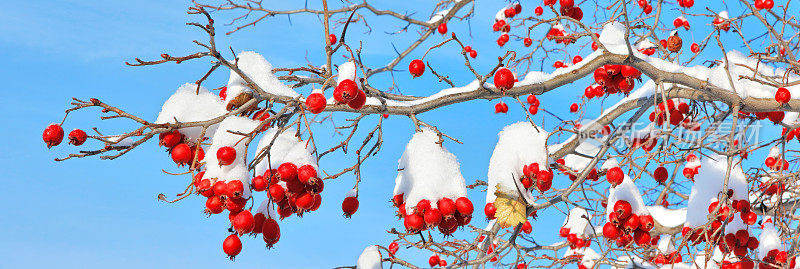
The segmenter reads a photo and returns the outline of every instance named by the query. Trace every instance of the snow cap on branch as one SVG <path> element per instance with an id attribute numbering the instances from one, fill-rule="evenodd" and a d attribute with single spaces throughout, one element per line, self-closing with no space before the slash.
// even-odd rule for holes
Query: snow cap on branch
<path id="1" fill-rule="evenodd" d="M 449 152 L 439 143 L 440 139 L 435 132 L 427 128 L 422 128 L 422 132 L 417 132 L 413 135 L 399 161 L 398 169 L 399 171 L 395 181 L 394 195 L 403 194 L 407 212 L 411 212 L 420 200 L 426 199 L 432 202 L 432 208 L 436 208 L 435 202 L 445 197 L 455 200 L 461 197 L 466 197 L 466 186 L 465 181 L 460 171 L 460 165 L 455 155 Z"/>
<path id="2" fill-rule="evenodd" d="M 309 143 L 295 136 L 296 132 L 294 128 L 289 128 L 277 135 L 279 128 L 270 128 L 264 133 L 257 146 L 255 153 L 257 158 L 271 142 L 272 144 L 268 152 L 264 152 L 264 157 L 255 165 L 255 172 L 257 176 L 264 173 L 269 169 L 277 169 L 282 163 L 289 162 L 293 163 L 298 167 L 305 165 L 311 165 L 318 171 L 317 160 L 310 154 L 313 150 L 313 146 Z"/>
<path id="3" fill-rule="evenodd" d="M 252 51 L 243 51 L 237 55 L 237 61 L 235 62 L 240 70 L 265 92 L 280 96 L 297 97 L 299 94 L 279 81 L 273 72 L 273 66 L 261 55 Z M 247 88 L 245 80 L 237 73 L 231 70 L 229 80 L 227 86 L 227 97 L 224 103 L 227 103 L 243 92 L 250 92 L 252 89 Z"/>
<path id="4" fill-rule="evenodd" d="M 382 269 L 382 257 L 377 246 L 373 245 L 365 248 L 358 258 L 357 262 L 356 269 Z"/>
<path id="5" fill-rule="evenodd" d="M 717 200 L 720 193 L 728 190 L 722 190 L 725 183 L 725 176 L 728 169 L 728 159 L 724 156 L 714 154 L 701 158 L 698 174 L 694 176 L 694 184 L 691 190 L 688 202 L 687 220 L 685 226 L 693 228 L 704 225 L 708 222 L 708 208 L 712 202 Z M 748 200 L 748 187 L 745 175 L 741 167 L 734 160 L 731 168 L 729 181 L 727 188 L 733 190 L 733 194 L 729 199 L 730 201 L 737 200 Z M 726 226 L 726 231 L 737 231 L 744 228 L 739 216 L 735 216 L 732 222 Z"/>
<path id="6" fill-rule="evenodd" d="M 204 87 L 197 88 L 197 84 L 187 83 L 178 88 L 176 92 L 165 101 L 155 123 L 165 123 L 206 121 L 223 115 L 227 112 L 224 105 L 216 94 L 210 92 Z M 199 138 L 202 131 L 202 127 L 188 127 L 178 130 L 190 141 L 195 141 Z M 205 135 L 213 134 L 216 130 L 218 124 L 210 125 Z"/>
<path id="7" fill-rule="evenodd" d="M 519 190 L 524 190 L 524 187 L 519 183 L 519 179 L 523 174 L 523 166 L 538 162 L 540 169 L 546 169 L 548 162 L 548 158 L 546 144 L 548 133 L 529 122 L 519 122 L 507 126 L 498 134 L 499 138 L 491 157 L 488 172 L 488 186 L 486 203 L 492 203 L 496 199 L 495 192 L 498 190 L 511 196 L 518 196 Z M 529 191 L 525 195 L 530 196 Z"/>
<path id="8" fill-rule="evenodd" d="M 207 149 L 204 160 L 206 164 L 206 172 L 204 177 L 209 178 L 215 178 L 227 182 L 233 180 L 241 180 L 244 186 L 250 186 L 248 169 L 246 157 L 247 152 L 245 143 L 246 136 L 232 133 L 231 132 L 249 133 L 256 129 L 260 122 L 245 117 L 233 116 L 229 116 L 219 124 L 219 128 L 213 133 L 211 146 Z M 233 147 L 236 151 L 236 157 L 232 163 L 228 165 L 220 165 L 216 154 L 219 149 L 226 146 Z M 250 188 L 245 187 L 242 196 L 244 198 L 250 198 Z"/>

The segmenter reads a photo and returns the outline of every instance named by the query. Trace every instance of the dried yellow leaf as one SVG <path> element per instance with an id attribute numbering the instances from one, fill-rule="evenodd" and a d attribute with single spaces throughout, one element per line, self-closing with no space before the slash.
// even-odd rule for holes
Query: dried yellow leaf
<path id="1" fill-rule="evenodd" d="M 495 216 L 499 225 L 504 228 L 513 227 L 526 221 L 526 208 L 523 202 L 520 201 L 516 198 L 503 193 L 498 192 L 496 195 L 497 197 L 494 202 L 494 205 L 497 210 Z"/>

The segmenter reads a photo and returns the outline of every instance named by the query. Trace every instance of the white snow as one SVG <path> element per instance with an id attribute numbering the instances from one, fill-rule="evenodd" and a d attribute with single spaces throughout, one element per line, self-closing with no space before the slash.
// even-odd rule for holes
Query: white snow
<path id="1" fill-rule="evenodd" d="M 272 71 L 274 67 L 261 55 L 252 51 L 242 51 L 237 56 L 237 60 L 238 68 L 257 85 L 266 92 L 281 96 L 295 97 L 300 95 L 293 90 L 279 81 Z M 235 72 L 231 70 L 227 88 L 227 97 L 225 101 L 226 104 L 238 95 L 241 91 L 252 91 L 246 87 L 247 83 Z"/>
<path id="2" fill-rule="evenodd" d="M 511 196 L 518 196 L 519 190 L 524 189 L 519 182 L 519 177 L 521 179 L 523 166 L 533 163 L 538 163 L 540 168 L 546 168 L 548 164 L 548 158 L 546 144 L 546 139 L 548 135 L 541 127 L 537 127 L 528 122 L 518 122 L 507 126 L 498 134 L 499 138 L 491 157 L 488 169 L 488 188 L 487 192 L 486 203 L 494 202 L 495 198 L 495 191 L 498 190 Z M 530 197 L 530 191 L 524 194 Z"/>
<path id="3" fill-rule="evenodd" d="M 564 157 L 564 165 L 575 171 L 581 171 L 587 168 L 590 163 L 593 159 L 574 154 L 569 154 Z M 575 149 L 575 152 L 588 156 L 594 156 L 598 154 L 600 150 L 600 142 L 596 140 L 592 139 L 586 139 L 579 144 Z"/>
<path id="4" fill-rule="evenodd" d="M 200 87 L 198 94 L 196 84 L 187 83 L 179 87 L 177 91 L 165 101 L 154 123 L 167 123 L 205 121 L 224 115 L 227 111 L 217 95 L 211 92 L 204 87 Z M 202 131 L 202 127 L 190 127 L 178 130 L 190 140 L 194 141 L 198 139 Z M 216 131 L 218 124 L 210 125 L 206 132 L 206 136 L 212 134 Z"/>
<path id="5" fill-rule="evenodd" d="M 396 178 L 393 194 L 403 194 L 407 212 L 411 212 L 420 200 L 426 199 L 430 201 L 432 207 L 436 208 L 436 201 L 446 197 L 455 200 L 461 197 L 466 197 L 466 186 L 465 181 L 460 171 L 460 165 L 455 155 L 447 151 L 442 145 L 438 144 L 439 138 L 435 132 L 427 128 L 423 128 L 421 132 L 417 132 L 413 135 L 399 161 L 398 168 L 399 172 Z"/>
<path id="6" fill-rule="evenodd" d="M 770 250 L 776 249 L 779 251 L 783 251 L 782 240 L 778 232 L 772 222 L 767 222 L 762 225 L 763 227 L 761 233 L 759 237 L 758 256 L 759 259 L 763 259 Z"/>
<path id="7" fill-rule="evenodd" d="M 697 175 L 694 176 L 694 183 L 688 201 L 687 217 L 685 226 L 693 228 L 706 224 L 708 221 L 708 206 L 716 199 L 718 199 L 718 194 L 723 191 L 728 191 L 722 189 L 727 168 L 727 158 L 719 155 L 712 154 L 704 157 L 700 160 L 701 166 Z M 732 165 L 728 187 L 734 191 L 733 195 L 728 199 L 735 200 L 744 200 L 748 198 L 748 188 L 745 175 L 741 167 L 734 161 Z M 731 230 L 735 232 L 743 228 L 743 224 L 738 216 L 734 216 L 733 221 L 726 226 L 726 233 Z"/>
<path id="8" fill-rule="evenodd" d="M 591 215 L 584 208 L 576 207 L 571 209 L 562 226 L 570 229 L 570 233 L 574 233 L 580 238 L 587 238 L 595 233 L 590 223 Z"/>
<path id="9" fill-rule="evenodd" d="M 670 228 L 682 226 L 685 223 L 687 215 L 687 208 L 670 209 L 660 206 L 646 206 L 647 210 L 656 222 L 666 227 Z"/>
<path id="10" fill-rule="evenodd" d="M 378 247 L 374 245 L 365 248 L 358 258 L 357 262 L 356 269 L 382 269 L 382 257 Z"/>
<path id="11" fill-rule="evenodd" d="M 631 212 L 638 215 L 650 215 L 638 189 L 626 173 L 622 182 L 615 187 L 610 188 L 606 209 L 606 219 L 613 210 L 614 206 L 617 201 L 622 200 L 629 202 L 631 205 Z"/>
<path id="12" fill-rule="evenodd" d="M 437 23 L 445 17 L 450 11 L 450 9 L 445 9 L 438 12 L 431 16 L 431 18 L 426 22 L 430 24 L 435 24 Z"/>
<path id="13" fill-rule="evenodd" d="M 261 161 L 256 164 L 255 171 L 256 175 L 262 174 L 269 169 L 277 169 L 282 163 L 289 162 L 293 163 L 298 167 L 305 165 L 311 165 L 318 170 L 316 159 L 311 154 L 313 147 L 308 141 L 302 140 L 295 136 L 296 132 L 294 128 L 290 128 L 281 133 L 275 138 L 278 131 L 278 128 L 269 128 L 260 139 L 255 152 L 256 156 L 275 139 L 269 151 Z"/>
<path id="14" fill-rule="evenodd" d="M 667 234 L 663 234 L 660 238 L 657 244 L 657 248 L 661 253 L 666 254 L 672 253 L 675 249 L 672 243 L 672 236 Z"/>
<path id="15" fill-rule="evenodd" d="M 565 258 L 570 256 L 577 255 L 581 255 L 582 257 L 580 263 L 587 268 L 593 268 L 596 261 L 600 259 L 601 257 L 596 251 L 591 248 L 585 248 L 567 249 L 563 256 Z"/>
<path id="16" fill-rule="evenodd" d="M 343 80 L 348 79 L 355 81 L 353 82 L 358 82 L 357 77 L 358 79 L 356 66 L 354 61 L 347 61 L 339 66 L 338 68 L 337 85 L 343 81 Z"/>
<path id="17" fill-rule="evenodd" d="M 204 161 L 206 164 L 206 173 L 203 177 L 225 181 L 238 180 L 242 181 L 244 188 L 243 198 L 249 198 L 251 194 L 249 187 L 249 176 L 246 157 L 246 153 L 245 136 L 234 134 L 228 131 L 247 133 L 251 132 L 257 128 L 260 122 L 245 117 L 233 116 L 229 116 L 219 124 L 219 128 L 213 133 L 211 146 L 206 149 Z M 220 166 L 216 157 L 216 153 L 218 149 L 226 146 L 233 147 L 236 151 L 236 157 L 233 163 L 228 165 Z"/>
<path id="18" fill-rule="evenodd" d="M 628 55 L 628 48 L 625 41 L 625 27 L 622 23 L 618 22 L 610 22 L 604 26 L 602 30 L 598 39 L 605 47 L 610 53 L 619 54 Z"/>

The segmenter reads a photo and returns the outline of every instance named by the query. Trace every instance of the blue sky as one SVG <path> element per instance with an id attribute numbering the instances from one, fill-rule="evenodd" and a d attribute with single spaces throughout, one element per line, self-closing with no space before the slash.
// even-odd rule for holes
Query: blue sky
<path id="1" fill-rule="evenodd" d="M 173 205 L 156 201 L 157 193 L 174 194 L 182 191 L 188 178 L 165 175 L 161 170 L 178 171 L 162 148 L 151 142 L 113 162 L 91 158 L 57 162 L 52 160 L 78 149 L 65 143 L 48 151 L 39 135 L 48 123 L 60 121 L 71 97 L 100 99 L 148 119 L 154 119 L 163 101 L 183 83 L 194 81 L 205 73 L 209 60 L 134 69 L 123 64 L 137 56 L 149 60 L 164 52 L 176 55 L 197 51 L 192 39 L 206 40 L 203 34 L 183 24 L 195 17 L 184 14 L 188 3 L 180 1 L 22 1 L 0 9 L 0 50 L 5 51 L 0 68 L 0 79 L 5 86 L 0 90 L 1 134 L 0 174 L 4 175 L 0 204 L 6 205 L 0 225 L 0 268 L 43 267 L 79 268 L 112 266 L 116 268 L 166 267 L 319 268 L 352 265 L 364 247 L 373 244 L 387 245 L 393 239 L 384 232 L 391 227 L 402 227 L 389 204 L 396 173 L 396 162 L 414 129 L 409 119 L 391 116 L 386 123 L 383 151 L 365 165 L 358 213 L 350 220 L 341 217 L 340 201 L 355 182 L 352 174 L 327 182 L 321 209 L 300 219 L 294 217 L 281 221 L 282 237 L 276 248 L 266 251 L 260 238 L 244 239 L 244 250 L 233 264 L 221 252 L 221 241 L 227 236 L 225 216 L 205 217 L 202 213 L 204 199 L 194 197 Z M 448 149 L 459 157 L 468 184 L 477 179 L 485 180 L 488 161 L 499 131 L 504 126 L 524 119 L 521 108 L 508 101 L 512 111 L 507 115 L 493 115 L 493 101 L 480 100 L 424 114 L 420 119 L 436 123 L 440 129 L 462 141 L 463 145 L 447 142 Z M 260 52 L 276 66 L 304 65 L 306 53 L 315 64 L 321 64 L 321 28 L 316 17 L 293 16 L 291 21 L 279 16 L 261 23 L 255 28 L 217 39 L 220 46 Z M 472 37 L 466 35 L 470 26 L 466 21 L 448 24 L 479 52 L 478 69 L 484 72 L 496 62 L 492 58 L 502 52 L 494 42 L 496 35 L 488 31 L 494 12 L 504 3 L 483 3 L 471 23 Z M 373 37 L 365 40 L 364 60 L 372 66 L 384 63 L 394 54 L 389 41 L 403 48 L 411 39 L 383 34 L 399 25 L 386 18 L 367 17 L 374 30 Z M 66 130 L 96 126 L 106 133 L 120 132 L 133 126 L 123 120 L 99 122 L 97 110 L 73 113 L 64 125 Z M 427 56 L 460 86 L 472 80 L 460 63 L 448 65 L 461 57 L 451 46 Z M 565 92 L 540 97 L 545 107 L 569 119 L 576 117 L 567 113 L 568 105 L 581 94 L 586 82 L 564 87 Z M 395 75 L 404 93 L 426 96 L 446 86 L 429 75 L 412 81 L 403 70 Z M 533 224 L 535 240 L 546 243 L 556 240 L 553 236 L 564 215 L 552 209 Z M 322 168 L 331 170 L 352 165 L 354 158 L 337 156 L 321 160 Z M 485 193 L 472 191 L 468 194 L 478 209 L 472 224 L 484 227 L 481 210 Z M 330 125 L 318 126 L 318 144 L 333 146 L 337 137 L 332 136 Z M 216 87 L 226 81 L 228 72 L 218 71 L 207 84 Z M 384 74 L 374 79 L 373 85 L 390 86 L 390 76 Z M 298 3 L 269 3 L 277 8 L 299 7 Z M 381 3 L 380 7 L 407 10 L 398 3 Z M 429 254 L 419 253 L 411 259 L 423 264 Z M 232 14 L 215 14 L 220 25 Z M 553 117 L 544 118 L 547 128 L 557 123 Z M 420 10 L 415 16 L 423 19 L 431 10 Z M 428 42 L 432 45 L 444 39 L 438 35 Z M 361 33 L 366 29 L 357 25 L 352 32 Z M 525 5 L 528 12 L 535 6 Z"/>

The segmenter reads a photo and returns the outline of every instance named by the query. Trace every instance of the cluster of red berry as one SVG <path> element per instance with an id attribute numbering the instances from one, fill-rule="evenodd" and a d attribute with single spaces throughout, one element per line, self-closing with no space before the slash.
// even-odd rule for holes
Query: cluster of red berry
<path id="1" fill-rule="evenodd" d="M 649 231 L 654 227 L 654 221 L 651 215 L 639 215 L 633 214 L 631 205 L 628 201 L 622 200 L 617 200 L 613 206 L 613 211 L 608 216 L 608 222 L 603 225 L 603 236 L 610 240 L 616 240 L 617 247 L 628 247 L 632 242 L 641 247 L 646 247 L 656 244 L 659 238 L 651 238 Z"/>
<path id="2" fill-rule="evenodd" d="M 355 81 L 348 79 L 344 79 L 335 87 L 334 91 L 333 96 L 337 103 L 342 104 L 346 104 L 354 109 L 358 109 L 362 108 L 366 101 L 366 95 L 364 91 L 359 88 Z M 323 111 L 319 108 L 320 104 L 315 103 L 309 104 L 307 101 L 307 106 L 309 106 L 309 110 L 314 111 Z"/>
<path id="3" fill-rule="evenodd" d="M 203 148 L 196 145 L 189 145 L 194 143 L 194 141 L 188 141 L 184 135 L 177 130 L 170 131 L 159 134 L 159 145 L 168 148 L 171 157 L 174 162 L 180 166 L 188 164 L 197 163 L 203 160 L 205 155 Z"/>
<path id="4" fill-rule="evenodd" d="M 466 197 L 459 197 L 454 201 L 447 197 L 439 199 L 436 203 L 436 208 L 432 208 L 430 200 L 424 199 L 420 200 L 414 208 L 412 212 L 406 212 L 406 206 L 404 202 L 403 194 L 398 194 L 393 197 L 392 202 L 395 207 L 398 208 L 399 217 L 403 219 L 405 228 L 410 232 L 417 232 L 438 226 L 439 231 L 445 235 L 450 235 L 459 227 L 467 225 L 471 221 L 474 208 L 472 202 Z"/>
<path id="5" fill-rule="evenodd" d="M 45 129 L 42 136 L 43 140 L 46 144 L 48 148 L 59 145 L 63 141 L 64 133 L 63 128 L 58 124 L 49 124 Z M 82 145 L 86 141 L 88 137 L 86 133 L 82 130 L 78 129 L 75 129 L 68 134 L 68 143 L 73 145 L 78 146 Z"/>
<path id="6" fill-rule="evenodd" d="M 681 126 L 687 126 L 691 127 L 691 120 L 688 116 L 690 115 L 690 107 L 687 103 L 678 101 L 677 106 L 674 100 L 670 99 L 665 102 L 660 102 L 654 111 L 650 113 L 649 118 L 650 122 L 655 122 L 658 126 L 662 126 L 665 122 L 665 121 L 669 120 L 669 124 L 677 126 L 686 121 L 686 123 Z"/>
<path id="7" fill-rule="evenodd" d="M 768 251 L 766 255 L 762 259 L 762 263 L 759 263 L 759 269 L 773 269 L 786 268 L 787 262 L 789 260 L 788 268 L 794 268 L 796 264 L 796 257 L 792 257 L 790 261 L 788 258 L 788 253 L 785 251 L 780 251 L 777 249 L 773 249 Z"/>
<path id="8" fill-rule="evenodd" d="M 602 86 L 605 93 L 614 94 L 619 92 L 627 94 L 634 88 L 635 84 L 634 79 L 640 78 L 642 73 L 634 67 L 625 65 L 605 65 L 599 68 L 594 71 L 594 77 L 595 81 L 598 85 Z M 595 92 L 595 96 L 602 96 L 597 94 L 599 92 Z"/>

